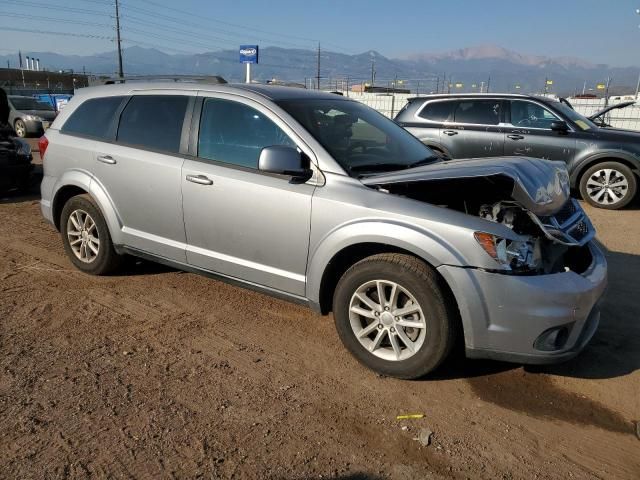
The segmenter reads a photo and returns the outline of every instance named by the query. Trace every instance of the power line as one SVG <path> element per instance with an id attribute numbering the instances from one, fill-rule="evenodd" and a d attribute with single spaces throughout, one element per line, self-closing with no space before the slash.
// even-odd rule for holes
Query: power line
<path id="1" fill-rule="evenodd" d="M 1 28 L 4 30 L 14 31 L 28 33 L 40 34 L 51 35 L 68 36 L 86 38 L 100 39 L 114 41 L 114 37 L 110 37 L 106 36 L 90 34 L 63 32 L 49 31 L 39 30 L 27 29 L 12 27 L 2 26 Z"/>
<path id="2" fill-rule="evenodd" d="M 98 23 L 67 19 L 57 18 L 27 14 L 23 14 L 8 12 L 0 12 L 0 14 L 6 17 L 23 18 L 37 20 L 50 21 L 60 23 L 65 23 L 81 25 L 99 27 L 112 28 L 112 26 L 107 24 L 102 24 Z"/>
<path id="3" fill-rule="evenodd" d="M 170 7 L 151 0 L 141 0 L 142 2 L 184 15 L 193 16 L 217 23 L 234 27 L 239 28 L 245 31 L 248 29 L 278 37 L 285 37 L 312 42 L 316 43 L 317 39 L 312 39 L 312 38 L 290 35 L 291 34 L 278 33 L 265 30 L 246 25 L 242 25 L 224 21 L 207 16 L 195 15 L 182 10 Z"/>
<path id="4" fill-rule="evenodd" d="M 38 8 L 54 10 L 59 11 L 64 11 L 73 13 L 99 15 L 110 15 L 106 12 L 102 11 L 85 9 L 81 8 L 74 7 L 70 7 L 63 5 L 56 4 L 52 4 L 48 2 L 44 4 L 20 0 L 3 0 L 4 2 L 20 6 L 24 6 Z"/>
<path id="5" fill-rule="evenodd" d="M 129 5 L 130 4 L 123 4 L 123 9 L 125 12 L 130 11 L 154 18 L 159 19 L 178 24 L 183 25 L 184 21 L 179 20 L 172 16 L 165 15 L 161 13 L 156 12 Z M 192 14 L 184 14 L 184 11 L 183 14 L 191 17 L 190 23 L 190 27 L 210 32 L 212 28 L 210 24 L 203 25 L 202 21 L 203 21 L 201 16 Z M 216 32 L 220 33 L 220 32 L 243 39 L 247 37 L 247 33 L 236 32 L 227 30 L 223 30 L 218 28 Z M 301 47 L 301 45 L 279 40 L 278 43 Z M 277 43 L 274 41 L 270 41 L 266 43 Z M 302 48 L 308 48 L 308 46 L 302 46 Z"/>

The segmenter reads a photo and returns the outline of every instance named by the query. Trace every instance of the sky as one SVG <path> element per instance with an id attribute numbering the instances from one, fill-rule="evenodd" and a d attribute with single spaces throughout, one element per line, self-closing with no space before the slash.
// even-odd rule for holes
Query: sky
<path id="1" fill-rule="evenodd" d="M 375 50 L 388 57 L 401 58 L 415 53 L 447 51 L 472 46 L 492 44 L 522 53 L 554 57 L 567 56 L 615 66 L 640 66 L 640 15 L 636 14 L 640 0 L 538 0 L 534 2 L 493 0 L 476 1 L 466 0 L 403 0 L 397 3 L 386 0 L 318 0 L 314 1 L 286 0 L 121 0 L 123 46 L 155 47 L 168 53 L 202 52 L 236 47 L 241 44 L 275 45 L 283 47 L 316 48 L 318 40 L 324 49 L 352 54 Z M 83 55 L 114 50 L 114 0 L 0 0 L 0 55 L 23 51 L 52 51 L 58 53 Z"/>

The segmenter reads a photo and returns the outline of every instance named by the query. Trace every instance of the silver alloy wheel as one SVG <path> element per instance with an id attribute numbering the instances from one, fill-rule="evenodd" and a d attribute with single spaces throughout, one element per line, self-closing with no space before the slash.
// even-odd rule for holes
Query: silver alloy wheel
<path id="1" fill-rule="evenodd" d="M 15 131 L 17 136 L 22 138 L 26 136 L 26 127 L 23 121 L 18 119 L 15 123 L 14 128 Z"/>
<path id="2" fill-rule="evenodd" d="M 100 242 L 98 235 L 97 227 L 92 217 L 85 211 L 81 209 L 76 209 L 70 215 L 67 221 L 67 235 L 70 246 L 76 257 L 83 262 L 90 263 L 96 259 L 99 252 Z"/>
<path id="3" fill-rule="evenodd" d="M 619 202 L 627 195 L 629 188 L 628 180 L 624 174 L 614 169 L 608 168 L 595 171 L 588 179 L 586 185 L 587 193 L 592 200 L 596 203 L 604 205 L 611 205 Z"/>
<path id="4" fill-rule="evenodd" d="M 426 321 L 421 307 L 414 296 L 405 288 L 394 282 L 386 280 L 374 280 L 365 283 L 358 288 L 353 295 L 350 302 L 349 313 L 350 324 L 353 332 L 361 345 L 374 355 L 385 360 L 400 361 L 408 359 L 417 353 L 423 345 L 426 337 Z"/>

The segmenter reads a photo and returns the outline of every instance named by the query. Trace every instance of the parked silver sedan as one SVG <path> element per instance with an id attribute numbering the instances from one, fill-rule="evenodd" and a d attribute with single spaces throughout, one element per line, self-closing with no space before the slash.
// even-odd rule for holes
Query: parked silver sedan
<path id="1" fill-rule="evenodd" d="M 595 231 L 580 205 L 569 198 L 569 180 L 564 163 L 519 157 L 443 162 L 412 135 L 370 108 L 340 96 L 294 88 L 253 85 L 214 85 L 150 82 L 82 89 L 67 105 L 39 144 L 44 160 L 41 212 L 60 232 L 68 257 L 82 271 L 93 274 L 114 273 L 126 253 L 210 276 L 311 306 L 321 313 L 333 313 L 339 337 L 357 359 L 380 374 L 412 379 L 431 372 L 443 362 L 457 340 L 465 342 L 467 356 L 533 363 L 557 362 L 575 356 L 591 338 L 599 322 L 598 303 L 606 285 L 607 267 L 602 253 L 592 241 Z"/>

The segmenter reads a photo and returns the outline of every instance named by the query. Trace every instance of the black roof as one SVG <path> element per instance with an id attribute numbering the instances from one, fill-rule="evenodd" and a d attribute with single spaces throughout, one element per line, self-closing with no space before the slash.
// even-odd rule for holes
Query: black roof
<path id="1" fill-rule="evenodd" d="M 555 99 L 539 95 L 538 95 L 503 93 L 464 93 L 448 94 L 445 93 L 441 94 L 433 94 L 416 97 L 412 97 L 407 100 L 410 102 L 422 100 L 443 99 L 454 99 L 477 98 L 489 98 L 512 99 L 533 99 L 544 102 L 555 102 Z"/>

